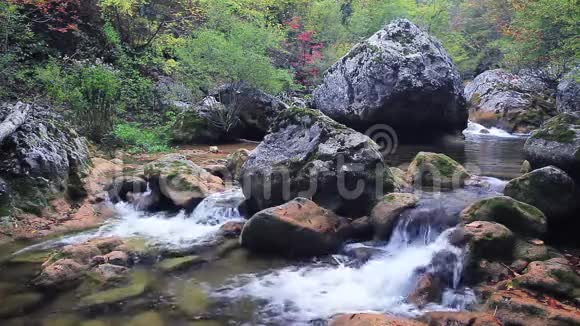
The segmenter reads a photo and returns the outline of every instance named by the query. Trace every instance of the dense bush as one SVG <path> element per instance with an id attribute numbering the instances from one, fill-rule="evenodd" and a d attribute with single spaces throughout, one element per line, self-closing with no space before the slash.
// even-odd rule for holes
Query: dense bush
<path id="1" fill-rule="evenodd" d="M 168 132 L 163 128 L 159 128 L 151 130 L 143 128 L 142 125 L 135 123 L 120 123 L 115 126 L 110 136 L 111 140 L 114 145 L 127 148 L 129 152 L 133 153 L 146 152 L 166 152 L 170 150 L 168 143 Z"/>

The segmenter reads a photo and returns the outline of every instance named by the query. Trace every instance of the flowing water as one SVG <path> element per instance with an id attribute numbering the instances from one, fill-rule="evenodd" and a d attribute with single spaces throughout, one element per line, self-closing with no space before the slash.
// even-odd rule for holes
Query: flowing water
<path id="1" fill-rule="evenodd" d="M 154 276 L 157 285 L 147 295 L 110 310 L 97 312 L 78 310 L 75 305 L 80 297 L 79 291 L 71 290 L 57 295 L 52 292 L 39 307 L 11 320 L 15 324 L 32 325 L 48 319 L 72 315 L 81 320 L 101 319 L 112 325 L 123 325 L 139 311 L 157 310 L 169 325 L 189 325 L 199 317 L 211 320 L 217 325 L 286 325 L 321 324 L 334 314 L 353 312 L 382 312 L 414 317 L 428 310 L 461 310 L 476 300 L 471 290 L 462 286 L 463 251 L 448 242 L 448 236 L 458 222 L 458 213 L 472 201 L 502 193 L 505 179 L 517 176 L 523 158 L 522 149 L 525 138 L 470 124 L 464 138 L 448 138 L 429 145 L 401 145 L 396 154 L 387 158 L 393 165 L 405 165 L 419 151 L 443 152 L 465 164 L 471 171 L 483 176 L 479 184 L 444 193 L 416 192 L 420 199 L 418 207 L 404 213 L 389 240 L 348 244 L 336 255 L 310 260 L 293 261 L 255 256 L 240 248 L 227 251 L 205 264 L 174 274 L 161 273 L 145 261 L 138 266 Z M 63 237 L 28 246 L 9 257 L 37 252 L 98 237 L 115 236 L 140 239 L 161 252 L 190 253 L 200 249 L 220 251 L 227 244 L 217 233 L 225 222 L 244 218 L 237 208 L 244 199 L 239 189 L 232 189 L 206 198 L 191 214 L 144 213 L 133 205 L 121 203 L 115 206 L 118 216 L 96 230 Z M 421 273 L 426 271 L 447 274 L 448 283 L 441 302 L 420 309 L 406 300 Z M 25 286 L 38 270 L 39 264 L 7 263 L 0 266 L 0 299 L 3 294 L 2 285 L 12 284 L 22 291 L 31 291 Z M 198 303 L 180 299 L 178 294 L 193 284 L 197 284 L 209 298 L 210 303 L 195 317 L 179 312 Z M 361 251 L 369 253 L 363 260 L 357 253 Z"/>

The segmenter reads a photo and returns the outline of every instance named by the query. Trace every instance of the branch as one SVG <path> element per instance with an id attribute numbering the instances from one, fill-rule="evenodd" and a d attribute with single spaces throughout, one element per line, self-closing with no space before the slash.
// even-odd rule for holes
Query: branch
<path id="1" fill-rule="evenodd" d="M 30 104 L 24 104 L 20 102 L 14 105 L 12 112 L 6 117 L 4 121 L 0 123 L 0 143 L 2 143 L 4 139 L 18 129 L 25 121 L 29 111 L 30 111 Z"/>

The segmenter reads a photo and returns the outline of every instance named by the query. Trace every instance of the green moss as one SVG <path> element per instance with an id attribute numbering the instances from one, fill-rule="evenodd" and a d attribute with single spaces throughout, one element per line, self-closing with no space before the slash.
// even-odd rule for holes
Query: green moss
<path id="1" fill-rule="evenodd" d="M 210 301 L 207 295 L 203 289 L 197 284 L 192 282 L 188 282 L 188 283 L 181 287 L 178 294 L 177 299 L 177 305 L 181 311 L 189 316 L 197 316 L 206 312 L 209 306 Z"/>
<path id="2" fill-rule="evenodd" d="M 127 325 L 130 326 L 163 326 L 164 322 L 162 317 L 158 312 L 150 311 L 149 312 L 145 312 L 138 315 L 133 318 Z"/>
<path id="3" fill-rule="evenodd" d="M 472 97 L 470 101 L 472 105 L 477 106 L 481 103 L 481 95 L 479 93 L 475 93 Z"/>
<path id="4" fill-rule="evenodd" d="M 198 256 L 184 256 L 186 257 L 168 258 L 163 260 L 155 265 L 155 267 L 163 271 L 167 272 L 171 272 L 186 268 L 199 263 L 203 262 L 202 258 Z"/>
<path id="5" fill-rule="evenodd" d="M 151 281 L 150 275 L 141 271 L 134 272 L 128 285 L 126 286 L 103 291 L 82 298 L 79 304 L 82 307 L 88 307 L 112 304 L 120 302 L 140 296 L 146 292 L 150 285 Z"/>
<path id="6" fill-rule="evenodd" d="M 10 296 L 2 298 L 2 303 L 0 306 L 0 317 L 9 317 L 13 316 L 18 315 L 33 307 L 37 305 L 41 302 L 43 297 L 40 293 L 23 293 Z"/>
<path id="7" fill-rule="evenodd" d="M 570 143 L 574 141 L 576 137 L 576 132 L 572 130 L 571 125 L 580 125 L 580 119 L 568 114 L 562 114 L 558 116 L 549 120 L 538 130 L 532 134 L 531 138 L 541 139 L 554 141 L 562 143 Z"/>
<path id="8" fill-rule="evenodd" d="M 14 263 L 43 264 L 50 256 L 51 258 L 51 253 L 49 252 L 43 251 L 37 252 L 39 251 L 30 251 L 32 252 L 27 252 L 16 256 L 10 259 L 9 262 Z"/>

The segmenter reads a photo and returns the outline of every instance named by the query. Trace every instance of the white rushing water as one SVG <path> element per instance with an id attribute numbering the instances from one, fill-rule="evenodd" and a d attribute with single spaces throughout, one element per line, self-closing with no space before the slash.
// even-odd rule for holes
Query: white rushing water
<path id="1" fill-rule="evenodd" d="M 328 318 L 337 313 L 379 312 L 413 316 L 422 312 L 416 307 L 404 300 L 416 285 L 419 269 L 429 269 L 434 257 L 439 253 L 445 253 L 454 257 L 454 261 L 442 267 L 452 276 L 452 286 L 446 291 L 441 305 L 431 305 L 428 309 L 463 309 L 466 302 L 472 299 L 472 295 L 456 292 L 461 276 L 463 257 L 462 250 L 451 245 L 448 240 L 449 233 L 454 229 L 449 229 L 440 234 L 428 224 L 419 225 L 404 220 L 396 228 L 388 244 L 372 248 L 382 252 L 361 266 L 341 263 L 337 266 L 326 264 L 311 264 L 307 266 L 294 266 L 262 274 L 243 275 L 232 280 L 230 284 L 216 292 L 216 296 L 222 296 L 233 299 L 243 297 L 250 297 L 267 302 L 262 312 L 265 318 L 273 318 L 273 322 L 297 324 L 308 324 L 311 320 Z M 337 258 L 337 263 L 344 260 Z"/>
<path id="2" fill-rule="evenodd" d="M 488 137 L 511 138 L 520 138 L 530 136 L 525 134 L 512 134 L 504 130 L 495 127 L 487 128 L 480 124 L 474 122 L 468 121 L 468 127 L 463 132 L 464 135 L 469 136 L 484 136 Z"/>
<path id="3" fill-rule="evenodd" d="M 141 238 L 151 245 L 172 249 L 188 248 L 193 245 L 204 244 L 212 241 L 214 235 L 225 222 L 243 218 L 237 208 L 244 199 L 241 189 L 235 188 L 224 192 L 211 195 L 204 199 L 191 214 L 187 214 L 183 211 L 172 215 L 163 212 L 155 213 L 150 213 L 140 210 L 137 205 L 122 202 L 114 205 L 118 217 L 108 221 L 98 229 L 74 235 L 65 236 L 59 239 L 52 240 L 28 247 L 14 254 L 36 249 L 46 249 L 64 245 L 84 242 L 93 238 L 102 237 Z"/>

